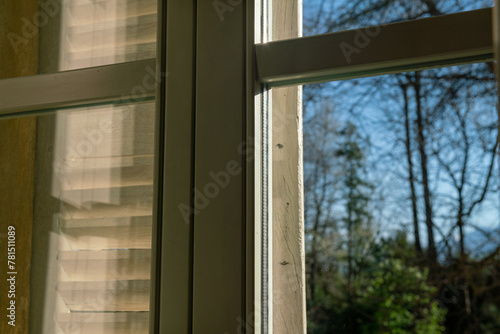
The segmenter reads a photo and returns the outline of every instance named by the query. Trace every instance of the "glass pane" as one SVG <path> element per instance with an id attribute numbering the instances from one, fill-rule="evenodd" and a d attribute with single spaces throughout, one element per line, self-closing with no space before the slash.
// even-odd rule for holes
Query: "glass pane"
<path id="1" fill-rule="evenodd" d="M 0 58 L 0 73 L 0 77 L 11 77 L 23 75 L 33 75 L 39 73 L 48 73 L 152 58 L 156 57 L 156 20 L 157 0 L 25 0 L 21 6 L 13 2 L 4 2 L 0 11 L 0 30 L 4 37 L 0 42 L 1 49 Z"/>
<path id="2" fill-rule="evenodd" d="M 298 20 L 303 23 L 301 36 L 309 36 L 348 30 L 371 26 L 381 25 L 404 21 L 412 20 L 486 8 L 493 7 L 494 0 L 396 0 L 391 1 L 383 0 L 305 0 L 297 4 L 293 2 L 287 3 L 276 0 L 272 0 L 272 22 L 273 28 L 270 40 L 279 40 L 297 37 L 297 27 L 292 22 L 296 22 L 298 18 L 293 18 L 297 13 L 303 16 Z"/>
<path id="3" fill-rule="evenodd" d="M 500 244 L 500 206 L 498 150 L 498 123 L 496 86 L 491 64 L 480 63 L 462 66 L 304 86 L 304 164 L 306 268 L 308 333 L 414 333 L 496 333 L 500 327 L 500 301 L 498 290 L 500 279 L 498 251 Z"/>
<path id="4" fill-rule="evenodd" d="M 73 0 L 62 2 L 61 6 L 60 43 L 60 53 L 59 70 L 67 70 L 151 58 L 155 58 L 156 32 L 156 0 Z M 43 49 L 43 43 L 41 52 L 51 52 Z"/>
<path id="5" fill-rule="evenodd" d="M 364 27 L 417 19 L 485 8 L 493 6 L 494 1 L 490 0 L 418 0 L 414 1 L 402 0 L 391 1 L 381 0 L 357 0 L 353 1 L 339 0 L 330 1 L 312 0 L 306 0 L 303 2 L 304 32 L 304 36 L 327 33 Z"/>
<path id="6" fill-rule="evenodd" d="M 13 280 L 31 280 L 25 290 L 19 290 L 20 296 L 15 297 L 18 312 L 22 313 L 22 308 L 29 309 L 30 329 L 42 333 L 148 333 L 153 191 L 154 101 L 136 103 L 119 103 L 108 105 L 75 108 L 32 119 L 0 120 L 0 127 L 10 130 L 9 134 L 1 133 L 3 146 L 16 139 L 25 144 L 20 147 L 29 147 L 29 154 L 19 150 L 19 156 L 2 151 L 2 160 L 15 162 L 23 159 L 32 162 L 21 169 L 27 180 L 35 180 L 24 191 L 32 197 L 25 195 L 16 200 L 17 189 L 10 192 L 14 197 L 12 203 L 1 202 L 2 216 L 15 218 L 7 221 L 2 219 L 2 235 L 12 228 L 17 239 L 15 272 Z M 32 213 L 21 220 L 16 218 L 17 209 L 31 206 Z M 22 131 L 23 127 L 14 128 L 12 122 L 24 122 L 28 120 L 32 122 L 31 132 Z M 8 174 L 3 174 L 1 185 L 8 184 Z M 20 245 L 32 245 L 31 251 Z M 18 323 L 25 319 L 18 313 Z"/>

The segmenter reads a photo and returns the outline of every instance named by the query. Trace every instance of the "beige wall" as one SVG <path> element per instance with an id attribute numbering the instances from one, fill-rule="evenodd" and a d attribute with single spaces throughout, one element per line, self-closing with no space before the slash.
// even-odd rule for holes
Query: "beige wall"
<path id="1" fill-rule="evenodd" d="M 33 210 L 34 170 L 36 125 L 36 118 L 25 118 L 4 120 L 0 121 L 0 243 L 1 247 L 0 268 L 0 307 L 1 311 L 0 333 L 26 333 L 28 329 L 31 248 L 32 234 Z M 0 79 L 36 74 L 38 66 L 38 37 L 36 33 L 28 38 L 23 37 L 23 22 L 21 18 L 31 20 L 38 9 L 37 0 L 21 0 L 17 1 L 0 1 Z M 7 294 L 8 287 L 6 283 L 7 263 L 7 226 L 14 226 L 16 233 L 16 290 L 15 295 L 16 315 L 15 328 L 9 325 L 5 313 L 10 301 Z M 23 38 L 21 44 L 17 44 L 17 51 L 12 44 L 9 38 Z"/>

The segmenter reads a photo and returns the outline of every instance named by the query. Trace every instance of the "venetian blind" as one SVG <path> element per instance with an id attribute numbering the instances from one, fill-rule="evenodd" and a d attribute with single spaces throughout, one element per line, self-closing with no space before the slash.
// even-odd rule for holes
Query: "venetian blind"
<path id="1" fill-rule="evenodd" d="M 52 188 L 52 196 L 59 200 L 59 211 L 57 215 L 58 241 L 56 261 L 57 281 L 53 287 L 55 295 L 53 319 L 56 333 L 148 333 L 149 310 L 153 176 L 154 101 L 138 103 L 118 101 L 111 105 L 82 107 L 69 111 L 59 111 L 56 117 Z M 62 2 L 59 70 L 70 70 L 155 57 L 156 23 L 156 0 L 72 0 Z M 145 75 L 153 75 L 155 69 L 145 69 Z"/>

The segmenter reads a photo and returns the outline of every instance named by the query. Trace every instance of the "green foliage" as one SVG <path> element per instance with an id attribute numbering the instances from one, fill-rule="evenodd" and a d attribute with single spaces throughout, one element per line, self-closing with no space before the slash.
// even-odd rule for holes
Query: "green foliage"
<path id="1" fill-rule="evenodd" d="M 368 259 L 365 259 L 363 270 L 356 278 L 354 285 L 355 294 L 349 298 L 347 290 L 347 278 L 340 275 L 336 276 L 333 284 L 332 278 L 325 273 L 319 280 L 324 279 L 323 284 L 316 284 L 315 301 L 308 299 L 308 333 L 318 334 L 335 333 L 392 333 L 396 334 L 403 333 L 429 334 L 438 333 L 444 333 L 444 323 L 446 310 L 439 307 L 438 303 L 434 299 L 437 290 L 428 283 L 428 270 L 406 264 L 404 260 L 399 258 L 395 245 L 405 245 L 402 234 L 398 234 L 394 239 L 382 240 L 377 246 L 372 248 Z"/>
<path id="2" fill-rule="evenodd" d="M 437 302 L 431 301 L 436 289 L 428 285 L 427 280 L 428 270 L 421 270 L 417 267 L 407 267 L 402 260 L 389 258 L 382 261 L 375 267 L 368 287 L 361 293 L 359 302 L 368 314 L 372 314 L 371 321 L 361 324 L 361 333 L 368 333 L 442 333 L 444 329 L 443 324 L 446 311 L 439 308 Z"/>
<path id="3" fill-rule="evenodd" d="M 480 326 L 481 333 L 489 334 L 500 333 L 500 310 L 499 306 L 492 303 L 484 303 L 481 307 L 481 313 L 483 316 Z"/>
<path id="4" fill-rule="evenodd" d="M 398 233 L 394 238 L 375 240 L 372 223 L 371 204 L 374 186 L 368 181 L 366 169 L 366 144 L 368 140 L 362 136 L 354 124 L 347 122 L 337 133 L 338 147 L 335 152 L 336 161 L 342 166 L 343 173 L 340 177 L 342 189 L 336 203 L 339 212 L 337 229 L 344 239 L 336 250 L 332 247 L 321 247 L 323 239 L 328 240 L 325 235 L 316 233 L 308 258 L 310 262 L 309 279 L 313 280 L 308 293 L 308 333 L 318 334 L 335 333 L 442 333 L 445 312 L 432 300 L 435 290 L 427 284 L 427 271 L 408 265 L 410 258 L 414 258 L 413 246 L 408 244 L 405 233 Z"/>

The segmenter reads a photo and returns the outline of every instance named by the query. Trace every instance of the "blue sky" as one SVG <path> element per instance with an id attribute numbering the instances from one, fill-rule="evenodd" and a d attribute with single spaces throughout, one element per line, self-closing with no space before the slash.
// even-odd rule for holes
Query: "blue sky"
<path id="1" fill-rule="evenodd" d="M 344 121 L 350 120 L 357 124 L 364 133 L 370 137 L 373 147 L 369 155 L 371 166 L 369 177 L 377 183 L 381 191 L 387 195 L 387 205 L 379 219 L 384 225 L 379 227 L 386 232 L 400 229 L 402 225 L 406 226 L 411 233 L 411 219 L 410 202 L 406 200 L 405 208 L 401 209 L 401 196 L 408 195 L 408 188 L 407 181 L 394 175 L 398 173 L 403 176 L 406 171 L 404 161 L 399 166 L 389 159 L 381 161 L 380 157 L 387 154 L 386 149 L 390 147 L 394 136 L 383 129 L 383 109 L 402 108 L 398 102 L 387 98 L 387 94 L 391 94 L 390 88 L 384 87 L 375 92 L 367 92 L 367 83 L 374 82 L 373 78 L 360 79 L 356 85 L 345 82 L 337 82 L 324 86 L 322 94 L 329 97 L 335 108 L 338 117 Z M 488 196 L 482 205 L 478 207 L 470 222 L 485 230 L 492 231 L 498 231 L 500 227 L 500 211 L 499 206 L 500 196 L 498 190 Z M 470 227 L 465 230 L 468 247 L 474 248 L 479 244 L 483 243 L 485 239 L 482 233 Z M 320 0 L 305 0 L 304 5 L 304 22 L 310 22 L 311 17 L 317 13 Z M 434 190 L 442 194 L 453 194 L 453 189 L 444 181 L 438 181 L 436 176 L 431 186 Z M 491 1 L 472 1 L 461 0 L 467 9 L 474 9 L 491 6 Z M 339 1 L 325 1 L 325 10 L 336 9 L 341 10 L 347 1 L 341 0 Z M 454 1 L 441 1 L 443 10 L 450 12 L 457 8 L 449 5 Z M 334 87 L 340 88 L 343 84 L 346 88 L 342 94 L 334 95 Z M 444 220 L 435 219 L 447 230 L 445 225 L 454 223 Z M 442 207 L 435 207 L 435 216 L 443 213 Z M 482 106 L 494 113 L 495 105 Z M 424 225 L 421 223 L 421 236 L 425 235 Z M 498 234 L 494 236 L 495 243 L 500 242 Z M 437 172 L 437 168 L 433 168 L 431 163 L 431 173 Z M 314 112 L 314 108 L 309 107 L 309 115 Z M 436 234 L 436 241 L 440 239 L 439 234 Z M 495 167 L 498 176 L 498 162 Z M 425 240 L 423 236 L 421 241 L 425 246 Z M 425 217 L 421 211 L 420 218 Z M 483 245 L 488 249 L 492 246 Z M 452 238 L 457 237 L 455 232 Z M 477 108 L 482 107 L 479 103 Z"/>

